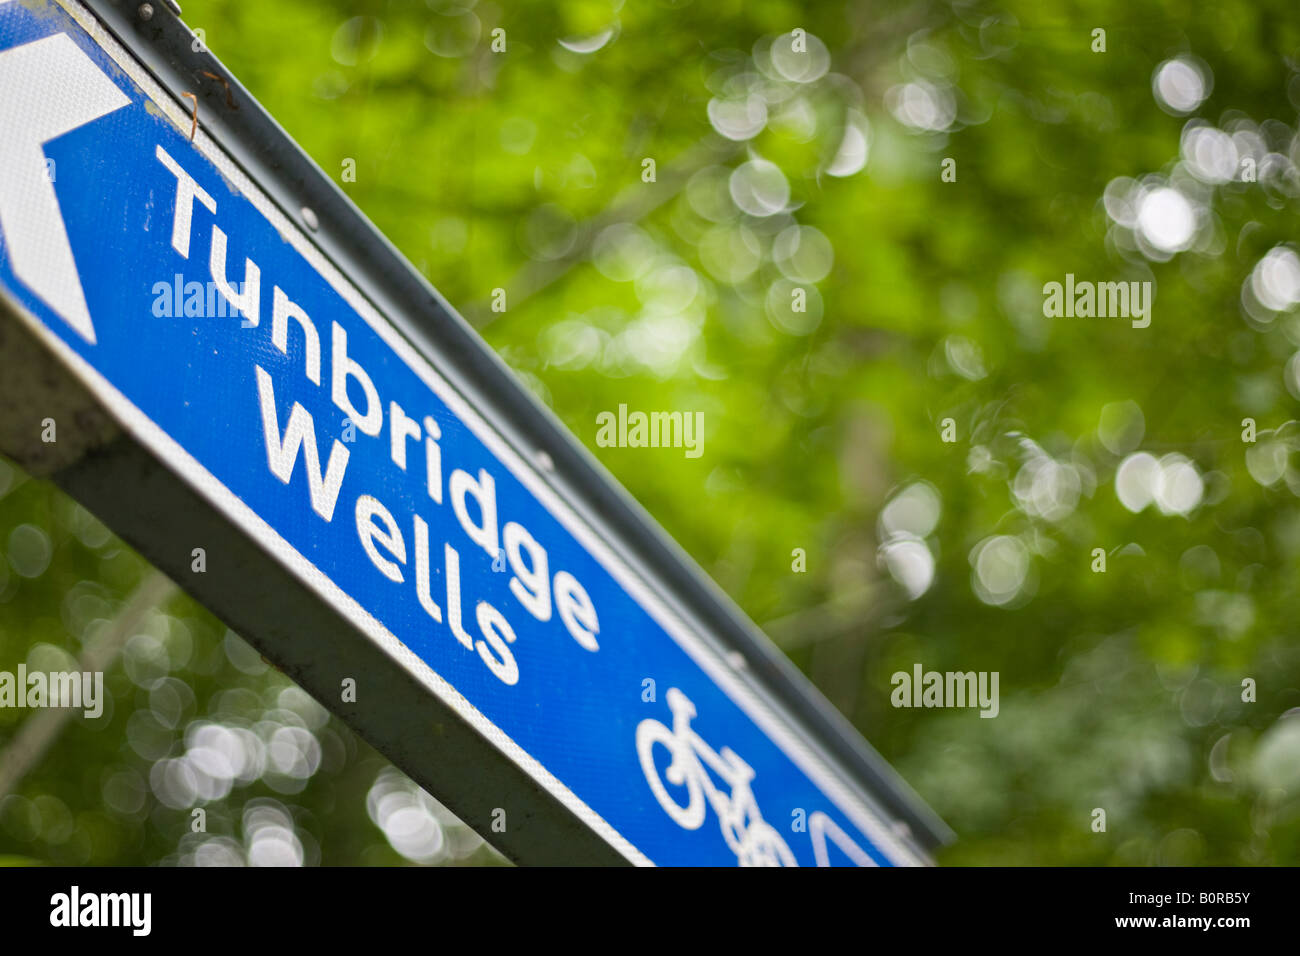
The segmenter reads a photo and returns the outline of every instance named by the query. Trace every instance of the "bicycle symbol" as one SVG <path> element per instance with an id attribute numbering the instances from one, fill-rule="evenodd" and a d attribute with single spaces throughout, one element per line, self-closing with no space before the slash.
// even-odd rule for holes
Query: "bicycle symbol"
<path id="1" fill-rule="evenodd" d="M 798 866 L 793 854 L 776 829 L 763 820 L 750 786 L 756 772 L 727 746 L 715 752 L 689 725 L 697 713 L 693 702 L 676 688 L 669 688 L 665 698 L 673 717 L 672 729 L 652 717 L 639 722 L 636 733 L 636 747 L 644 775 L 661 808 L 682 828 L 695 831 L 704 823 L 710 805 L 718 817 L 722 835 L 741 866 Z M 663 776 L 685 799 L 684 804 L 672 795 L 656 768 L 654 750 L 656 743 L 667 749 L 671 758 Z M 731 788 L 728 793 L 716 786 L 710 771 Z"/>

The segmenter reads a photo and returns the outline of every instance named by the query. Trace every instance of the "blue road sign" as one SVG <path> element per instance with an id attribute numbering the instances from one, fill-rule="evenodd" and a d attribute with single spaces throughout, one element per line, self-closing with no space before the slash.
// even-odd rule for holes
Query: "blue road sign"
<path id="1" fill-rule="evenodd" d="M 925 862 L 916 848 L 739 663 L 682 620 L 658 591 L 552 488 L 542 466 L 520 454 L 408 341 L 201 127 L 191 140 L 191 115 L 87 9 L 74 2 L 0 2 L 0 293 L 36 337 L 129 433 L 349 622 L 442 703 L 630 862 L 675 865 L 889 865 Z M 366 676 L 357 674 L 354 708 L 366 705 Z M 408 750 L 428 731 L 413 714 Z"/>

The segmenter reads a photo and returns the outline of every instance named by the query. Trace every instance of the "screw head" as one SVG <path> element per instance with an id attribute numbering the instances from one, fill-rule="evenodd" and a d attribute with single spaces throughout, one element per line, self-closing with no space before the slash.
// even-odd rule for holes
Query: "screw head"
<path id="1" fill-rule="evenodd" d="M 154 16 L 154 9 L 151 3 L 143 3 L 138 7 L 137 12 L 140 19 L 144 21 L 149 21 Z"/>
<path id="2" fill-rule="evenodd" d="M 301 216 L 306 226 L 312 231 L 316 231 L 319 227 L 319 221 L 313 209 L 304 206 L 301 210 Z"/>

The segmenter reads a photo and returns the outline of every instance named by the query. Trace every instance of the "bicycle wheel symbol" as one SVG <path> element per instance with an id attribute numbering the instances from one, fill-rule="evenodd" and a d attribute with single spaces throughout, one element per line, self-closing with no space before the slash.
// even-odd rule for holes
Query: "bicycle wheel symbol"
<path id="1" fill-rule="evenodd" d="M 764 867 L 794 867 L 799 866 L 793 853 L 774 827 L 764 822 L 760 821 L 749 828 L 741 844 L 738 860 L 739 866 Z"/>
<path id="2" fill-rule="evenodd" d="M 669 728 L 657 720 L 647 719 L 637 726 L 636 745 L 642 770 L 653 794 L 664 811 L 681 827 L 688 830 L 698 829 L 704 821 L 707 810 L 701 784 L 697 776 L 686 769 L 688 757 L 680 753 L 681 741 Z M 664 774 L 678 791 L 685 787 L 686 803 L 682 804 L 670 793 L 656 767 L 654 747 L 658 743 L 669 752 L 671 760 Z"/>

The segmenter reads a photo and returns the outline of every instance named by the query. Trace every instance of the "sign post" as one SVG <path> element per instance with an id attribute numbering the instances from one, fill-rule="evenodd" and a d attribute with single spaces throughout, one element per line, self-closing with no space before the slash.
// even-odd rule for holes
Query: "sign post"
<path id="1" fill-rule="evenodd" d="M 163 4 L 0 0 L 0 381 L 5 451 L 47 473 L 497 847 L 518 862 L 696 865 L 922 864 L 946 828 L 507 371 L 495 356 L 271 120 Z M 59 429 L 54 450 L 35 443 L 49 420 Z M 194 95 L 201 123 L 194 134 L 185 93 Z"/>

